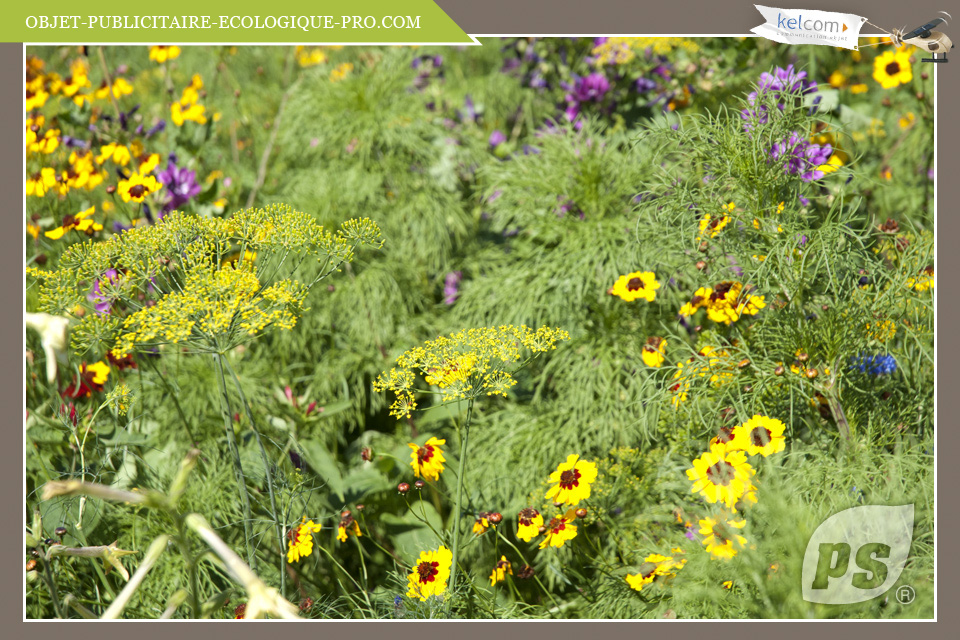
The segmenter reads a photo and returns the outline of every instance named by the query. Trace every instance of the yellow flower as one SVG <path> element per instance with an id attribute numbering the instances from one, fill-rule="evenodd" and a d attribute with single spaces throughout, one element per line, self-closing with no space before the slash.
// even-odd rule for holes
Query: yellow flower
<path id="1" fill-rule="evenodd" d="M 110 371 L 109 365 L 102 361 L 92 364 L 84 366 L 84 372 L 91 372 L 93 375 L 91 380 L 94 384 L 102 386 L 108 379 Z"/>
<path id="2" fill-rule="evenodd" d="M 839 69 L 832 72 L 828 79 L 829 84 L 834 88 L 841 88 L 845 85 L 847 78 Z"/>
<path id="3" fill-rule="evenodd" d="M 348 535 L 353 535 L 356 537 L 363 537 L 358 523 L 348 511 L 344 511 L 342 515 L 341 520 L 338 526 L 338 532 L 337 539 L 341 542 L 346 542 Z"/>
<path id="4" fill-rule="evenodd" d="M 924 291 L 934 288 L 934 266 L 927 266 L 917 278 L 909 278 L 906 283 L 908 288 L 913 288 L 917 291 Z"/>
<path id="5" fill-rule="evenodd" d="M 624 300 L 629 302 L 641 298 L 645 299 L 649 302 L 653 302 L 656 295 L 656 291 L 660 286 L 653 272 L 635 272 L 620 276 L 608 293 L 620 297 Z"/>
<path id="6" fill-rule="evenodd" d="M 701 528 L 698 532 L 706 537 L 701 541 L 714 557 L 729 559 L 736 555 L 737 550 L 733 543 L 738 544 L 741 549 L 746 545 L 747 540 L 742 536 L 736 533 L 735 530 L 743 529 L 746 523 L 744 519 L 737 521 L 722 519 L 706 518 L 699 521 Z"/>
<path id="7" fill-rule="evenodd" d="M 563 546 L 567 540 L 571 540 L 577 536 L 577 526 L 572 524 L 576 519 L 575 510 L 569 509 L 566 513 L 561 516 L 554 517 L 547 525 L 545 533 L 545 538 L 538 547 L 543 550 L 549 546 L 559 548 Z"/>
<path id="8" fill-rule="evenodd" d="M 89 232 L 98 231 L 103 229 L 102 225 L 88 218 L 95 212 L 95 207 L 91 207 L 74 215 L 66 215 L 61 226 L 45 233 L 44 235 L 49 238 L 55 240 L 60 238 L 69 231 L 75 229 L 84 232 Z"/>
<path id="9" fill-rule="evenodd" d="M 184 105 L 178 102 L 174 102 L 171 107 L 171 119 L 176 126 L 182 126 L 185 121 L 191 121 L 204 125 L 207 121 L 205 114 L 205 106 L 197 104 Z"/>
<path id="10" fill-rule="evenodd" d="M 302 67 L 308 67 L 318 65 L 326 62 L 327 58 L 323 51 L 319 48 L 315 47 L 308 49 L 303 46 L 296 46 L 296 54 L 298 62 Z"/>
<path id="11" fill-rule="evenodd" d="M 321 531 L 321 525 L 316 524 L 311 520 L 307 521 L 304 517 L 302 523 L 295 529 L 291 529 L 287 534 L 289 539 L 288 544 L 287 563 L 299 562 L 299 559 L 311 555 L 313 548 L 313 539 L 312 534 Z"/>
<path id="12" fill-rule="evenodd" d="M 416 477 L 422 477 L 428 480 L 438 480 L 440 474 L 444 469 L 443 464 L 446 460 L 443 456 L 443 452 L 439 445 L 445 445 L 445 439 L 439 439 L 432 437 L 421 447 L 413 443 L 409 443 L 410 448 L 413 450 L 411 454 L 411 465 Z"/>
<path id="13" fill-rule="evenodd" d="M 436 552 L 430 551 L 421 552 L 419 559 L 412 571 L 408 576 L 408 591 L 406 595 L 411 598 L 418 598 L 422 601 L 426 601 L 428 597 L 443 594 L 447 587 L 452 563 L 452 553 L 445 546 L 440 546 Z"/>
<path id="14" fill-rule="evenodd" d="M 748 489 L 751 477 L 755 472 L 746 459 L 746 454 L 742 451 L 728 451 L 725 445 L 719 443 L 711 445 L 710 450 L 692 462 L 693 466 L 685 472 L 693 484 L 690 492 L 702 494 L 709 503 L 721 502 L 733 510 L 736 504 Z"/>
<path id="15" fill-rule="evenodd" d="M 100 147 L 101 154 L 96 157 L 97 164 L 103 164 L 107 159 L 111 159 L 114 163 L 120 166 L 125 166 L 131 161 L 131 155 L 129 149 L 124 145 L 116 143 L 111 143 Z"/>
<path id="16" fill-rule="evenodd" d="M 909 51 L 886 51 L 875 59 L 873 77 L 884 89 L 890 89 L 911 82 L 913 78 Z"/>
<path id="17" fill-rule="evenodd" d="M 149 59 L 157 62 L 161 64 L 178 57 L 181 51 L 179 47 L 175 45 L 169 46 L 154 46 L 150 47 L 149 55 Z"/>
<path id="18" fill-rule="evenodd" d="M 708 287 L 699 287 L 690 302 L 684 304 L 681 308 L 678 313 L 685 317 L 691 316 L 698 310 L 709 305 L 711 296 L 714 291 Z"/>
<path id="19" fill-rule="evenodd" d="M 869 88 L 867 84 L 863 83 L 853 84 L 850 88 L 852 94 L 861 94 L 867 92 Z"/>
<path id="20" fill-rule="evenodd" d="M 664 339 L 659 337 L 649 337 L 642 349 L 641 357 L 644 363 L 648 366 L 656 368 L 660 368 L 665 360 L 665 350 L 668 342 Z"/>
<path id="21" fill-rule="evenodd" d="M 528 542 L 540 534 L 539 528 L 544 524 L 543 517 L 536 508 L 528 507 L 520 511 L 518 515 L 518 525 L 517 538 Z"/>
<path id="22" fill-rule="evenodd" d="M 120 181 L 117 190 L 124 202 L 143 202 L 146 196 L 159 190 L 163 186 L 151 175 L 142 175 L 138 173 L 133 173 L 129 179 Z"/>
<path id="23" fill-rule="evenodd" d="M 55 169 L 45 166 L 42 170 L 26 180 L 25 191 L 27 196 L 32 196 L 43 197 L 47 191 L 56 186 L 57 182 L 56 173 Z"/>
<path id="24" fill-rule="evenodd" d="M 338 82 L 344 79 L 354 68 L 353 64 L 349 62 L 346 62 L 339 65 L 330 73 L 330 82 Z"/>
<path id="25" fill-rule="evenodd" d="M 835 171 L 844 164 L 838 153 L 833 153 L 826 163 L 817 167 L 821 171 L 824 173 L 829 173 Z"/>
<path id="26" fill-rule="evenodd" d="M 785 438 L 783 434 L 785 426 L 780 420 L 759 415 L 755 415 L 746 422 L 734 428 L 733 433 L 734 437 L 732 442 L 728 444 L 728 450 L 740 449 L 745 451 L 751 456 L 759 454 L 765 457 L 783 450 L 785 446 Z"/>
<path id="27" fill-rule="evenodd" d="M 646 557 L 637 574 L 627 574 L 626 579 L 629 586 L 634 590 L 641 591 L 644 586 L 651 583 L 658 577 L 668 578 L 676 575 L 676 570 L 681 568 L 686 564 L 686 560 L 674 561 L 672 557 L 665 556 L 658 554 L 651 554 Z"/>
<path id="28" fill-rule="evenodd" d="M 481 535 L 487 532 L 490 526 L 489 520 L 487 516 L 488 514 L 484 512 L 479 515 L 476 520 L 473 526 L 473 533 L 477 535 Z"/>
<path id="29" fill-rule="evenodd" d="M 490 576 L 491 586 L 497 585 L 496 583 L 504 581 L 507 574 L 513 575 L 512 566 L 505 556 L 501 556 L 501 558 L 497 563 Z"/>
<path id="30" fill-rule="evenodd" d="M 907 129 L 911 127 L 915 124 L 916 118 L 915 114 L 912 112 L 908 112 L 902 116 L 898 119 L 898 123 L 901 129 Z"/>
<path id="31" fill-rule="evenodd" d="M 725 589 L 730 590 L 732 589 L 733 583 L 732 581 L 728 580 L 723 582 L 721 586 Z"/>
<path id="32" fill-rule="evenodd" d="M 151 173 L 158 166 L 160 159 L 159 154 L 153 153 L 151 154 L 142 154 L 137 159 L 138 168 L 137 169 L 140 174 L 145 175 Z"/>
<path id="33" fill-rule="evenodd" d="M 556 484 L 547 491 L 545 497 L 556 503 L 575 506 L 582 500 L 589 498 L 591 491 L 590 485 L 597 479 L 597 468 L 596 463 L 580 460 L 578 454 L 571 454 L 564 463 L 559 464 L 557 470 L 550 475 L 549 482 Z"/>

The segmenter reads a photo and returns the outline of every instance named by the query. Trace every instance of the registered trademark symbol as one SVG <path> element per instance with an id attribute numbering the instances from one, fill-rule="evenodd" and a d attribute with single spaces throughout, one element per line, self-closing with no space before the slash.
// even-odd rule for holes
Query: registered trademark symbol
<path id="1" fill-rule="evenodd" d="M 904 585 L 897 588 L 896 593 L 896 597 L 899 603 L 903 605 L 907 605 L 913 602 L 916 596 L 914 589 L 908 585 Z"/>

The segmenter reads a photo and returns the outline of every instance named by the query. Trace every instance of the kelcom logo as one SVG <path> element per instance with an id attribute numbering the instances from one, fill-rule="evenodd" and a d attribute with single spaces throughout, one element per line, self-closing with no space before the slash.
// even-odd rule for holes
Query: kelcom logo
<path id="1" fill-rule="evenodd" d="M 817 528 L 807 545 L 802 568 L 802 597 L 809 602 L 827 604 L 851 604 L 870 600 L 887 592 L 899 579 L 907 559 L 912 539 L 914 516 L 914 504 L 899 506 L 861 506 L 848 509 L 831 516 Z"/>
<path id="2" fill-rule="evenodd" d="M 846 24 L 838 21 L 827 21 L 816 19 L 811 19 L 803 20 L 802 14 L 797 16 L 797 18 L 790 18 L 778 12 L 778 18 L 777 27 L 781 29 L 813 31 L 817 32 L 840 33 L 847 31 L 848 27 Z"/>

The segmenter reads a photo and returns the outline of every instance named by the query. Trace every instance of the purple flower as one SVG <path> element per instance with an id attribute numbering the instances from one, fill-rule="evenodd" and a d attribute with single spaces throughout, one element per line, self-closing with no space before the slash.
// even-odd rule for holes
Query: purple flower
<path id="1" fill-rule="evenodd" d="M 656 89 L 658 85 L 655 81 L 644 77 L 636 79 L 635 87 L 638 93 L 646 93 L 652 91 Z"/>
<path id="2" fill-rule="evenodd" d="M 489 138 L 489 145 L 493 150 L 506 141 L 506 136 L 498 129 L 492 132 Z"/>
<path id="3" fill-rule="evenodd" d="M 578 104 L 585 102 L 601 102 L 610 88 L 610 84 L 604 75 L 598 72 L 595 72 L 585 77 L 576 77 L 571 92 L 567 97 L 568 102 L 574 102 Z"/>
<path id="4" fill-rule="evenodd" d="M 783 110 L 785 105 L 782 94 L 793 94 L 805 95 L 817 91 L 817 82 L 808 79 L 805 71 L 796 72 L 792 65 L 788 65 L 786 69 L 777 67 L 772 75 L 766 71 L 762 74 L 757 84 L 758 90 L 748 94 L 748 103 L 754 107 L 761 96 L 768 93 L 776 94 L 778 109 Z M 767 105 L 759 105 L 756 110 L 747 109 L 741 110 L 741 117 L 749 122 L 743 126 L 748 132 L 752 127 L 749 121 L 754 120 L 761 124 L 767 123 Z M 811 111 L 811 115 L 816 110 L 817 101 Z"/>
<path id="5" fill-rule="evenodd" d="M 789 139 L 774 144 L 770 151 L 771 160 L 785 160 L 785 172 L 790 175 L 800 175 L 802 181 L 809 182 L 822 178 L 825 173 L 818 168 L 827 163 L 832 153 L 832 148 L 831 144 L 820 145 L 809 142 L 794 131 Z"/>
<path id="6" fill-rule="evenodd" d="M 168 160 L 167 169 L 157 174 L 157 179 L 164 184 L 170 196 L 168 202 L 164 205 L 162 213 L 164 214 L 180 207 L 199 194 L 202 190 L 196 179 L 196 171 L 177 167 L 175 154 L 171 154 Z"/>
<path id="7" fill-rule="evenodd" d="M 477 115 L 474 104 L 472 100 L 471 95 L 467 94 L 465 98 L 465 112 L 459 112 L 460 121 L 475 123 L 477 118 Z"/>
<path id="8" fill-rule="evenodd" d="M 149 138 L 165 130 L 166 124 L 166 120 L 160 120 L 156 125 L 147 131 L 144 137 Z"/>
<path id="9" fill-rule="evenodd" d="M 103 280 L 112 284 L 117 281 L 118 275 L 117 270 L 111 268 L 104 272 L 104 278 L 96 280 L 91 292 L 87 294 L 87 299 L 94 303 L 95 312 L 101 315 L 105 315 L 109 314 L 113 301 L 102 292 L 100 286 Z"/>
<path id="10" fill-rule="evenodd" d="M 462 278 L 462 272 L 457 271 L 447 273 L 445 278 L 444 293 L 444 303 L 451 306 L 457 299 L 459 295 L 458 285 Z"/>

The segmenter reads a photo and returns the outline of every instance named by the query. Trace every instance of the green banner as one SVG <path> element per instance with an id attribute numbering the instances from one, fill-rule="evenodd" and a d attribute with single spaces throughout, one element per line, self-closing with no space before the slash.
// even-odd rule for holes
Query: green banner
<path id="1" fill-rule="evenodd" d="M 388 44 L 474 44 L 474 40 L 468 36 L 431 0 L 353 0 L 338 2 L 295 0 L 269 4 L 242 0 L 229 3 L 199 3 L 195 1 L 175 0 L 151 5 L 149 12 L 143 10 L 146 6 L 111 0 L 89 4 L 61 0 L 52 0 L 28 9 L 14 9 L 0 27 L 0 41 L 7 42 L 88 44 L 99 43 L 136 43 L 159 44 L 207 43 Z"/>

